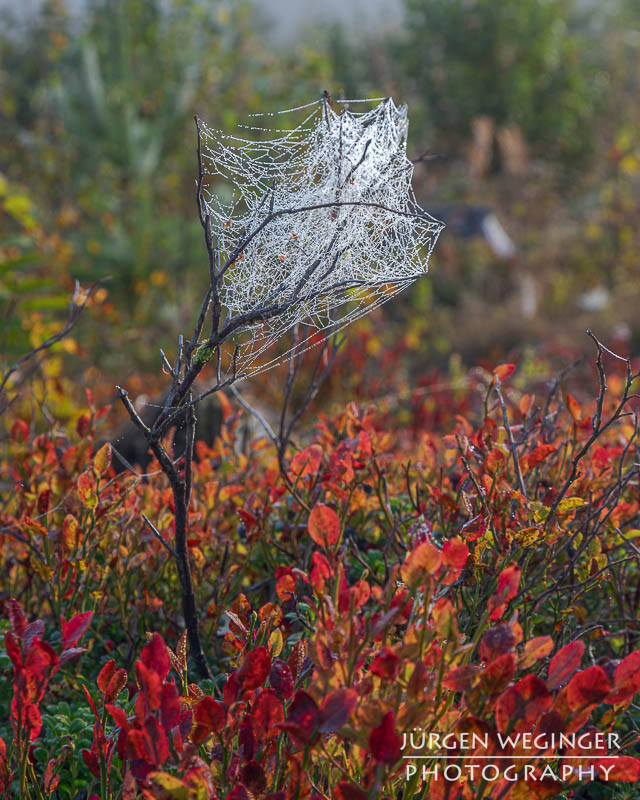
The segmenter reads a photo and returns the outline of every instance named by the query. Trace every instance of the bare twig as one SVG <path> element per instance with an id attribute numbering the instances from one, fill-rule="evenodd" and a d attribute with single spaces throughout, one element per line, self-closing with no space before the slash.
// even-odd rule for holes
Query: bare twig
<path id="1" fill-rule="evenodd" d="M 10 377 L 16 373 L 20 367 L 42 352 L 47 350 L 67 336 L 75 326 L 82 312 L 88 303 L 95 289 L 100 285 L 101 281 L 94 282 L 87 290 L 82 302 L 78 303 L 81 288 L 79 282 L 75 280 L 73 294 L 69 305 L 67 321 L 62 329 L 57 333 L 49 337 L 43 342 L 18 360 L 5 372 L 0 381 L 0 403 Z M 9 403 L 3 409 L 0 405 L 0 413 L 4 413 Z"/>
<path id="2" fill-rule="evenodd" d="M 141 516 L 153 535 L 158 539 L 171 555 L 175 558 L 177 558 L 177 554 L 173 547 L 167 542 L 158 530 L 144 513 Z"/>
<path id="3" fill-rule="evenodd" d="M 506 430 L 509 446 L 512 457 L 514 468 L 520 491 L 527 501 L 527 495 L 525 486 L 520 468 L 516 447 L 509 422 L 506 405 L 501 390 L 501 383 L 498 375 L 494 373 L 495 389 L 502 412 L 505 430 Z"/>

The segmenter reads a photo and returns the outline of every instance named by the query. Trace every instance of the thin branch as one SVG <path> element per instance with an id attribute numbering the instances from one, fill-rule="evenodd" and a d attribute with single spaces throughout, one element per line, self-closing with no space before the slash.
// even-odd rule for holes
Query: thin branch
<path id="1" fill-rule="evenodd" d="M 498 375 L 494 373 L 495 389 L 502 412 L 504 425 L 507 435 L 515 472 L 521 493 L 527 501 L 527 494 L 518 459 L 516 446 L 514 441 L 510 425 L 506 405 L 501 390 L 501 383 Z"/>
<path id="2" fill-rule="evenodd" d="M 479 485 L 469 463 L 464 454 L 461 442 L 457 435 L 456 439 L 461 459 L 466 472 L 473 485 L 486 517 L 495 541 L 502 550 L 502 542 L 494 523 L 492 514 L 487 503 L 486 498 L 482 489 Z"/>
<path id="3" fill-rule="evenodd" d="M 157 538 L 172 556 L 174 559 L 177 558 L 177 554 L 173 547 L 167 542 L 158 530 L 144 513 L 141 516 L 153 535 Z"/>
<path id="4" fill-rule="evenodd" d="M 103 281 L 97 281 L 92 284 L 87 291 L 83 300 L 79 305 L 77 302 L 81 287 L 77 279 L 74 284 L 74 291 L 69 306 L 67 322 L 59 332 L 49 337 L 42 343 L 27 354 L 16 361 L 3 376 L 0 382 L 0 397 L 1 397 L 9 379 L 21 366 L 32 359 L 38 354 L 48 349 L 68 335 L 76 324 L 79 317 L 89 301 L 95 289 Z"/>
<path id="5" fill-rule="evenodd" d="M 0 534 L 8 535 L 24 544 L 28 548 L 32 550 L 32 551 L 41 562 L 46 564 L 46 560 L 38 548 L 17 530 L 15 528 L 4 527 L 0 529 Z"/>
<path id="6" fill-rule="evenodd" d="M 258 421 L 271 441 L 274 443 L 276 442 L 276 435 L 271 426 L 264 416 L 247 402 L 238 391 L 235 386 L 231 385 L 230 390 L 240 405 Z"/>

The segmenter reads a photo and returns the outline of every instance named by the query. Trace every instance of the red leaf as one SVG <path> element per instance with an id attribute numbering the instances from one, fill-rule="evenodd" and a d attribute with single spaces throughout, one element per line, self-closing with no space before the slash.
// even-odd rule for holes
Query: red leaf
<path id="1" fill-rule="evenodd" d="M 631 681 L 636 685 L 640 685 L 640 650 L 633 652 L 623 659 L 617 667 L 615 671 L 614 681 L 616 686 Z"/>
<path id="2" fill-rule="evenodd" d="M 384 680 L 393 681 L 395 680 L 399 672 L 402 661 L 393 651 L 388 648 L 384 648 L 375 658 L 370 668 L 371 672 Z"/>
<path id="3" fill-rule="evenodd" d="M 157 673 L 161 681 L 165 680 L 170 670 L 170 661 L 166 646 L 162 638 L 158 633 L 154 633 L 151 639 L 143 649 L 141 655 L 141 660 L 145 667 Z"/>
<path id="4" fill-rule="evenodd" d="M 640 779 L 640 761 L 635 758 L 627 756 L 618 756 L 614 758 L 603 758 L 598 760 L 595 766 L 599 777 L 606 781 L 620 781 L 633 783 L 637 783 Z"/>
<path id="5" fill-rule="evenodd" d="M 281 602 L 285 602 L 295 597 L 296 579 L 293 575 L 287 573 L 278 578 L 276 585 L 276 593 Z"/>
<path id="6" fill-rule="evenodd" d="M 116 699 L 126 686 L 128 678 L 127 670 L 121 668 L 116 671 L 110 680 L 105 693 L 105 702 L 112 702 Z"/>
<path id="7" fill-rule="evenodd" d="M 100 720 L 100 717 L 97 711 L 95 704 L 91 695 L 88 690 L 84 684 L 82 684 L 82 688 L 89 705 L 97 720 Z"/>
<path id="8" fill-rule="evenodd" d="M 467 546 L 460 538 L 455 537 L 446 541 L 443 546 L 442 551 L 443 561 L 449 566 L 456 569 L 461 569 L 466 563 L 469 553 Z"/>
<path id="9" fill-rule="evenodd" d="M 340 534 L 340 522 L 338 516 L 334 510 L 325 505 L 316 505 L 311 511 L 308 522 L 308 530 L 311 537 L 318 545 L 330 548 L 335 545 L 339 538 Z"/>
<path id="10" fill-rule="evenodd" d="M 296 740 L 304 744 L 308 744 L 315 737 L 316 729 L 318 725 L 319 717 L 318 707 L 312 697 L 303 690 L 299 690 L 296 694 L 287 714 L 287 721 L 280 727 L 288 732 Z"/>
<path id="11" fill-rule="evenodd" d="M 401 753 L 401 740 L 395 729 L 394 718 L 393 712 L 389 711 L 384 716 L 380 725 L 372 730 L 369 739 L 369 747 L 371 754 L 375 760 L 385 763 L 393 764 L 399 760 Z"/>
<path id="12" fill-rule="evenodd" d="M 19 645 L 11 631 L 7 631 L 5 638 L 5 646 L 7 654 L 16 670 L 23 666 L 22 653 Z"/>
<path id="13" fill-rule="evenodd" d="M 116 726 L 125 731 L 128 731 L 131 727 L 129 723 L 125 712 L 120 707 L 108 704 L 104 706 L 113 719 Z"/>
<path id="14" fill-rule="evenodd" d="M 506 653 L 488 664 L 485 670 L 481 673 L 477 683 L 478 689 L 482 695 L 492 698 L 505 689 L 513 678 L 516 670 L 515 658 L 513 653 Z"/>
<path id="15" fill-rule="evenodd" d="M 111 658 L 103 667 L 100 671 L 96 680 L 97 686 L 104 695 L 106 693 L 109 682 L 115 673 L 116 671 L 116 661 Z"/>
<path id="16" fill-rule="evenodd" d="M 292 477 L 304 477 L 307 475 L 316 473 L 319 469 L 322 462 L 323 453 L 322 448 L 318 445 L 312 445 L 297 453 L 292 459 L 289 467 L 289 471 Z"/>
<path id="17" fill-rule="evenodd" d="M 223 698 L 225 705 L 229 706 L 236 701 L 240 691 L 240 686 L 237 680 L 235 673 L 232 673 L 228 675 L 223 688 Z"/>
<path id="18" fill-rule="evenodd" d="M 45 792 L 49 795 L 53 795 L 60 781 L 60 776 L 54 773 L 54 771 L 58 765 L 56 759 L 54 757 L 48 761 L 43 780 L 43 787 Z"/>
<path id="19" fill-rule="evenodd" d="M 609 694 L 611 687 L 606 674 L 600 666 L 592 666 L 575 674 L 569 683 L 567 689 L 567 701 L 570 708 L 575 711 L 580 710 L 592 705 L 597 705 Z"/>
<path id="20" fill-rule="evenodd" d="M 198 744 L 204 741 L 213 733 L 222 731 L 226 723 L 227 712 L 223 705 L 210 696 L 206 696 L 198 702 L 194 708 L 193 715 L 195 726 L 191 733 L 191 741 Z"/>
<path id="21" fill-rule="evenodd" d="M 254 761 L 249 761 L 242 769 L 239 775 L 242 782 L 252 794 L 254 796 L 260 796 L 264 794 L 267 784 L 265 773 L 261 765 Z"/>
<path id="22" fill-rule="evenodd" d="M 238 509 L 237 512 L 243 521 L 245 525 L 247 531 L 254 527 L 258 521 L 256 516 L 250 512 L 244 509 Z"/>
<path id="23" fill-rule="evenodd" d="M 521 571 L 516 564 L 511 564 L 500 573 L 497 590 L 490 599 L 489 604 L 491 611 L 490 618 L 494 621 L 500 618 L 506 609 L 507 603 L 516 596 L 520 582 L 521 575 Z"/>
<path id="24" fill-rule="evenodd" d="M 493 373 L 497 376 L 501 383 L 508 379 L 513 373 L 515 369 L 516 365 L 511 363 L 507 363 L 498 365 L 494 368 Z"/>
<path id="25" fill-rule="evenodd" d="M 473 684 L 476 677 L 480 671 L 480 667 L 473 665 L 464 665 L 449 671 L 442 679 L 442 685 L 447 688 L 457 692 L 462 692 L 470 689 Z"/>
<path id="26" fill-rule="evenodd" d="M 614 681 L 614 688 L 610 695 L 605 700 L 611 704 L 616 704 L 629 701 L 640 688 L 640 651 L 635 651 L 622 660 L 615 670 Z"/>
<path id="27" fill-rule="evenodd" d="M 83 653 L 86 652 L 87 648 L 81 647 L 71 647 L 73 648 L 68 648 L 62 652 L 59 658 L 59 664 L 60 666 L 70 661 L 79 656 Z"/>
<path id="28" fill-rule="evenodd" d="M 366 792 L 353 784 L 346 781 L 341 781 L 334 787 L 333 794 L 334 800 L 367 800 L 368 796 Z"/>
<path id="29" fill-rule="evenodd" d="M 226 800 L 252 800 L 252 797 L 249 793 L 246 787 L 241 783 L 237 783 L 232 790 L 227 796 Z"/>
<path id="30" fill-rule="evenodd" d="M 279 734 L 279 727 L 284 721 L 284 714 L 283 703 L 276 693 L 273 689 L 262 690 L 255 702 L 251 716 L 252 729 L 254 737 L 260 742 L 274 738 Z"/>
<path id="31" fill-rule="evenodd" d="M 40 734 L 42 727 L 42 721 L 39 709 L 36 705 L 29 705 L 26 710 L 26 715 L 25 726 L 28 731 L 29 737 L 29 741 L 33 742 Z"/>
<path id="32" fill-rule="evenodd" d="M 487 663 L 492 662 L 500 656 L 513 651 L 515 646 L 515 637 L 510 627 L 504 624 L 499 624 L 489 629 L 482 637 L 479 647 L 479 656 Z"/>
<path id="33" fill-rule="evenodd" d="M 41 639 L 44 633 L 44 622 L 41 620 L 35 620 L 35 621 L 27 625 L 22 636 L 22 643 L 25 650 L 29 649 L 35 639 Z"/>
<path id="34" fill-rule="evenodd" d="M 326 557 L 320 551 L 314 551 L 312 558 L 313 567 L 310 576 L 312 586 L 319 593 L 324 593 L 325 582 L 332 576 L 332 569 Z"/>
<path id="35" fill-rule="evenodd" d="M 90 625 L 93 615 L 93 611 L 88 611 L 77 614 L 67 624 L 62 616 L 61 618 L 61 625 L 63 637 L 63 650 L 74 646 L 86 631 Z"/>
<path id="36" fill-rule="evenodd" d="M 167 733 L 180 724 L 181 711 L 179 697 L 179 693 L 174 683 L 166 683 L 162 685 L 161 693 L 160 720 L 163 728 Z"/>
<path id="37" fill-rule="evenodd" d="M 10 433 L 11 437 L 14 441 L 23 443 L 27 440 L 29 433 L 29 426 L 24 420 L 18 419 L 12 425 Z"/>
<path id="38" fill-rule="evenodd" d="M 44 488 L 39 494 L 37 500 L 37 508 L 39 514 L 46 514 L 49 509 L 50 501 L 52 493 L 50 488 Z"/>
<path id="39" fill-rule="evenodd" d="M 135 666 L 136 678 L 148 705 L 151 710 L 156 710 L 160 707 L 162 683 L 159 674 L 154 670 L 149 668 L 141 661 L 137 661 Z"/>
<path id="40" fill-rule="evenodd" d="M 583 641 L 577 640 L 567 645 L 560 650 L 558 652 L 550 662 L 548 670 L 548 677 L 546 683 L 550 689 L 555 689 L 564 685 L 579 667 L 581 662 L 585 647 Z"/>
<path id="41" fill-rule="evenodd" d="M 100 772 L 99 759 L 96 753 L 90 751 L 86 749 L 82 749 L 81 754 L 83 759 L 90 772 L 92 773 L 94 777 L 99 778 L 100 776 Z"/>
<path id="42" fill-rule="evenodd" d="M 269 682 L 281 699 L 289 699 L 293 694 L 294 683 L 292 673 L 288 664 L 284 661 L 280 659 L 274 659 L 271 668 L 269 676 Z"/>
<path id="43" fill-rule="evenodd" d="M 247 654 L 242 665 L 235 673 L 237 679 L 243 691 L 250 691 L 263 685 L 271 670 L 271 660 L 267 648 L 263 646 L 259 646 Z"/>
<path id="44" fill-rule="evenodd" d="M 22 639 L 27 626 L 27 621 L 21 606 L 17 600 L 12 597 L 9 602 L 9 612 L 8 614 L 11 631 L 17 638 Z"/>
<path id="45" fill-rule="evenodd" d="M 535 448 L 526 458 L 528 467 L 532 469 L 539 465 L 543 461 L 552 453 L 556 451 L 556 446 L 549 444 L 542 444 Z"/>
<path id="46" fill-rule="evenodd" d="M 149 759 L 156 766 L 160 766 L 166 761 L 169 756 L 169 749 L 167 737 L 159 722 L 155 716 L 150 715 L 145 719 L 142 731 L 143 739 Z"/>
<path id="47" fill-rule="evenodd" d="M 27 685 L 30 698 L 36 702 L 40 701 L 50 677 L 57 670 L 59 663 L 59 658 L 51 646 L 47 643 L 36 638 L 26 655 L 24 663 L 24 668 L 27 678 Z"/>
<path id="48" fill-rule="evenodd" d="M 543 681 L 535 675 L 530 674 L 523 678 L 514 685 L 501 694 L 496 703 L 495 712 L 496 725 L 501 734 L 511 730 L 521 731 L 530 729 L 535 721 L 551 707 L 552 698 Z"/>
<path id="49" fill-rule="evenodd" d="M 347 723 L 356 706 L 358 694 L 354 689 L 340 688 L 331 692 L 324 700 L 319 711 L 319 731 L 324 734 L 336 731 Z"/>

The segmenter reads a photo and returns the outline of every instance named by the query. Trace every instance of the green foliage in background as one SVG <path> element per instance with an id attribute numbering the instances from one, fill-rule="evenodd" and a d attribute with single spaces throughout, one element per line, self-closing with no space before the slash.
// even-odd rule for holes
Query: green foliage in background
<path id="1" fill-rule="evenodd" d="M 498 126 L 518 124 L 538 154 L 567 163 L 584 160 L 590 153 L 594 143 L 592 123 L 606 87 L 606 75 L 602 72 L 603 54 L 595 36 L 590 37 L 576 3 L 567 0 L 405 0 L 407 15 L 406 27 L 397 51 L 400 68 L 409 78 L 422 105 L 425 120 L 440 142 L 468 138 L 472 120 L 479 115 L 488 115 Z"/>
<path id="2" fill-rule="evenodd" d="M 640 125 L 637 105 L 640 23 L 637 3 L 627 0 L 587 7 L 576 0 L 407 0 L 394 29 L 367 33 L 333 24 L 305 31 L 284 45 L 274 43 L 260 5 L 243 0 L 89 0 L 82 13 L 71 14 L 62 0 L 50 0 L 20 25 L 8 22 L 0 28 L 0 164 L 12 193 L 28 199 L 39 236 L 3 252 L 2 313 L 18 352 L 24 343 L 26 326 L 19 294 L 37 274 L 22 261 L 20 281 L 9 261 L 37 250 L 42 290 L 29 297 L 29 314 L 42 312 L 50 323 L 60 320 L 73 277 L 85 283 L 110 276 L 102 323 L 82 338 L 89 350 L 99 346 L 101 368 L 118 365 L 123 339 L 139 364 L 156 368 L 158 346 L 172 347 L 176 332 L 187 325 L 206 278 L 205 255 L 195 209 L 193 182 L 196 171 L 194 113 L 216 128 L 229 129 L 252 113 L 304 104 L 327 88 L 337 97 L 391 95 L 410 105 L 410 156 L 429 148 L 445 157 L 416 168 L 415 188 L 425 207 L 477 204 L 493 208 L 518 246 L 518 268 L 498 261 L 480 240 L 460 241 L 446 229 L 433 265 L 433 280 L 401 300 L 395 312 L 430 354 L 483 346 L 489 315 L 492 341 L 526 337 L 511 299 L 528 275 L 536 278 L 542 324 L 571 321 L 580 292 L 603 286 L 613 297 L 610 306 L 627 318 L 626 305 L 637 247 L 632 218 L 639 197 L 637 144 Z M 475 119 L 487 117 L 493 129 L 487 172 L 473 178 L 469 155 Z M 529 157 L 518 176 L 508 175 L 499 139 L 504 129 L 516 130 Z M 1 248 L 16 232 L 16 219 L 4 208 Z M 465 337 L 453 317 L 463 313 L 467 322 Z"/>

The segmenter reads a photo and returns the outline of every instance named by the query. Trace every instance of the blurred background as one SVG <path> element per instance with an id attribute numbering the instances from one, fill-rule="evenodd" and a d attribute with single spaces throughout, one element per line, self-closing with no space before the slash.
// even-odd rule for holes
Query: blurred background
<path id="1" fill-rule="evenodd" d="M 60 344 L 52 370 L 108 387 L 132 374 L 159 375 L 159 346 L 172 353 L 178 332 L 190 330 L 207 277 L 206 254 L 196 212 L 193 184 L 196 170 L 194 113 L 216 127 L 230 129 L 250 113 L 291 107 L 317 98 L 326 87 L 337 98 L 389 95 L 410 106 L 409 157 L 427 156 L 416 166 L 414 185 L 420 204 L 447 223 L 430 264 L 429 276 L 348 333 L 351 346 L 378 381 L 377 391 L 401 369 L 410 382 L 432 369 L 454 372 L 466 365 L 519 359 L 533 372 L 542 357 L 560 363 L 590 348 L 586 327 L 621 353 L 640 351 L 638 197 L 640 190 L 640 4 L 635 0 L 405 0 L 255 0 L 28 0 L 0 0 L 0 351 L 6 364 L 59 328 L 75 277 L 85 284 L 108 276 L 75 334 Z"/>

